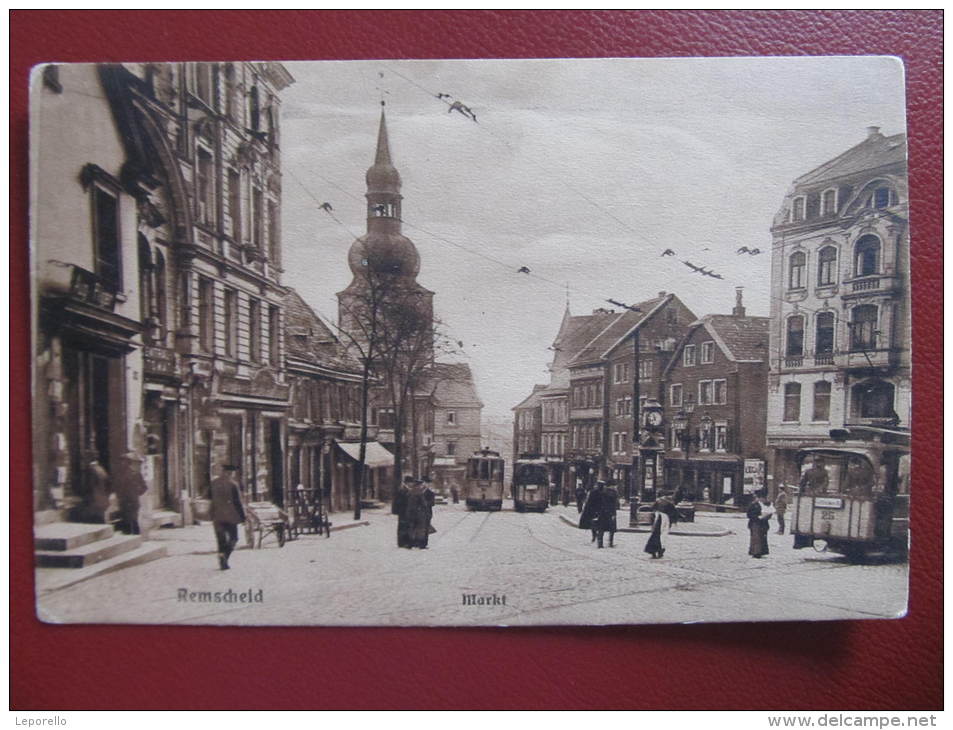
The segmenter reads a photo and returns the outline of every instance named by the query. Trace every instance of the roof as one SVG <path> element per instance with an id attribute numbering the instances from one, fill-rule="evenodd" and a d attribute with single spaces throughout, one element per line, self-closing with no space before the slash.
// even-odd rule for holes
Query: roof
<path id="1" fill-rule="evenodd" d="M 438 405 L 470 406 L 482 408 L 483 404 L 478 394 L 470 366 L 465 363 L 435 363 L 425 373 L 418 388 L 432 395 Z"/>
<path id="2" fill-rule="evenodd" d="M 793 183 L 797 186 L 808 185 L 844 177 L 893 164 L 906 162 L 906 134 L 897 134 L 888 137 L 874 131 L 865 140 L 838 156 L 796 179 Z"/>
<path id="3" fill-rule="evenodd" d="M 568 314 L 568 309 L 553 345 L 555 354 L 551 369 L 553 373 L 552 383 L 562 379 L 566 380 L 564 387 L 568 387 L 568 364 L 584 347 L 591 340 L 619 315 L 609 312 L 598 312 L 588 315 L 573 316 Z"/>
<path id="4" fill-rule="evenodd" d="M 541 397 L 547 387 L 546 384 L 535 384 L 533 387 L 533 392 L 517 405 L 513 406 L 511 410 L 520 410 L 539 407 L 541 402 Z"/>
<path id="5" fill-rule="evenodd" d="M 601 361 L 612 348 L 631 333 L 633 329 L 647 319 L 654 310 L 666 300 L 671 298 L 675 295 L 668 294 L 662 297 L 658 297 L 640 302 L 635 305 L 640 311 L 625 310 L 621 313 L 615 313 L 599 333 L 585 344 L 568 363 L 569 367 L 575 367 Z"/>
<path id="6" fill-rule="evenodd" d="M 319 317 L 295 289 L 289 288 L 282 301 L 285 323 L 285 341 L 286 355 L 290 358 L 319 366 L 352 372 L 357 372 L 360 368 L 359 363 L 347 357 L 344 349 L 330 327 Z"/>
<path id="7" fill-rule="evenodd" d="M 757 361 L 768 360 L 768 343 L 770 318 L 753 316 L 738 317 L 731 315 L 713 314 L 704 316 L 702 322 L 712 334 L 727 357 L 734 361 Z"/>

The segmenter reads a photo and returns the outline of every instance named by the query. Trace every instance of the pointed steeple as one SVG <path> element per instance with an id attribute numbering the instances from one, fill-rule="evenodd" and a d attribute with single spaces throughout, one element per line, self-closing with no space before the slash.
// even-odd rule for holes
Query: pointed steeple
<path id="1" fill-rule="evenodd" d="M 368 199 L 373 195 L 377 197 L 386 196 L 399 199 L 401 184 L 400 176 L 392 162 L 390 152 L 385 113 L 382 107 L 374 163 L 367 171 L 366 176 Z M 373 203 L 389 202 L 377 199 Z"/>
<path id="2" fill-rule="evenodd" d="M 385 111 L 382 103 L 375 160 L 374 165 L 380 165 L 393 166 L 391 161 L 387 131 L 386 122 Z"/>

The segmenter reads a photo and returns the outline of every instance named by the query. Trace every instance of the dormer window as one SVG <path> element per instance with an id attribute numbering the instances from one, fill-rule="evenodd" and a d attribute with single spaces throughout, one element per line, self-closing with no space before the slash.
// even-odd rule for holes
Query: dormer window
<path id="1" fill-rule="evenodd" d="M 891 195 L 890 194 L 890 189 L 886 187 L 879 187 L 874 190 L 872 198 L 872 207 L 879 209 L 889 208 Z"/>
<path id="2" fill-rule="evenodd" d="M 793 220 L 796 222 L 804 220 L 805 216 L 805 197 L 798 197 L 793 200 Z"/>
<path id="3" fill-rule="evenodd" d="M 837 193 L 836 189 L 827 189 L 822 194 L 822 215 L 834 215 L 837 211 Z"/>

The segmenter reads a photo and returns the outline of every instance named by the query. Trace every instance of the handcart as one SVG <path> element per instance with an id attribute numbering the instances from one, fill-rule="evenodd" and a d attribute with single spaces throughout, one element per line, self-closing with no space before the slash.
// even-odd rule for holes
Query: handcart
<path id="1" fill-rule="evenodd" d="M 282 509 L 270 502 L 253 502 L 245 505 L 246 520 L 245 525 L 246 544 L 251 548 L 255 548 L 257 539 L 257 548 L 261 549 L 264 538 L 268 535 L 274 534 L 280 547 L 284 546 L 286 539 L 290 537 L 290 525 L 287 513 Z"/>
<path id="2" fill-rule="evenodd" d="M 330 537 L 330 531 L 331 523 L 320 490 L 299 488 L 294 491 L 293 496 L 291 535 L 296 536 L 300 534 L 315 534 Z"/>

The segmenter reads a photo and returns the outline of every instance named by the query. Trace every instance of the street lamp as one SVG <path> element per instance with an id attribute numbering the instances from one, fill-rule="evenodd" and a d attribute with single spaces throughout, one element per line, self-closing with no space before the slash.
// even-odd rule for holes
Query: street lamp
<path id="1" fill-rule="evenodd" d="M 684 453 L 684 464 L 680 486 L 684 487 L 690 460 L 690 451 L 693 444 L 699 449 L 704 442 L 702 438 L 691 434 L 691 422 L 695 407 L 694 400 L 687 400 L 683 407 L 676 415 L 676 428 L 679 440 Z M 711 427 L 713 420 L 709 414 L 705 413 L 700 420 L 705 439 L 710 439 Z"/>

